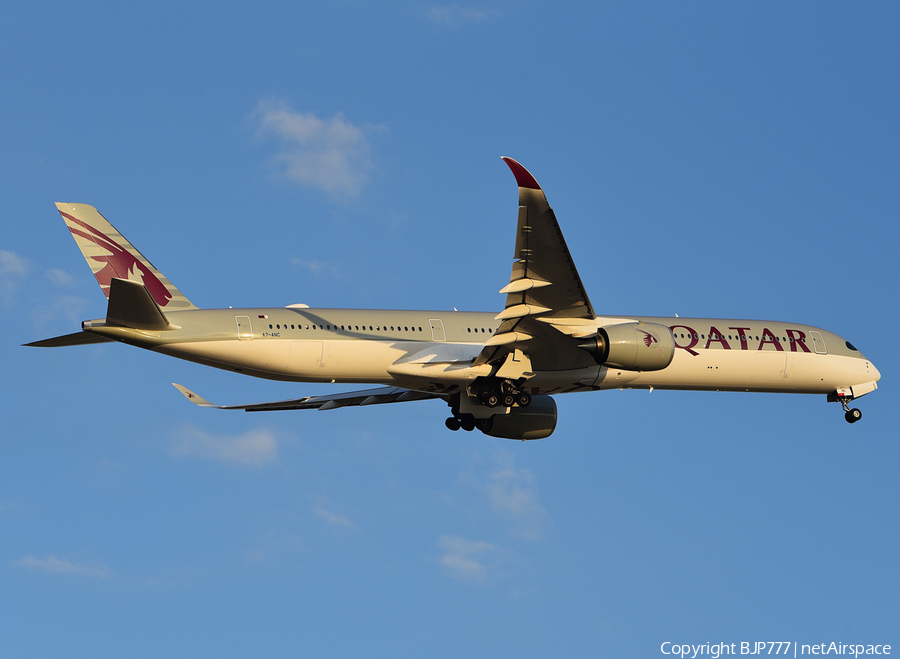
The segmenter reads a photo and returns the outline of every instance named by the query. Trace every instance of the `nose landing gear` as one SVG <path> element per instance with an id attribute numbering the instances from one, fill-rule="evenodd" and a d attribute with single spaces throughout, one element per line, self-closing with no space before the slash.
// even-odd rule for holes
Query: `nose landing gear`
<path id="1" fill-rule="evenodd" d="M 846 421 L 850 423 L 854 423 L 858 421 L 862 418 L 862 412 L 858 408 L 854 408 L 850 409 L 846 401 L 841 401 L 843 405 L 845 412 L 845 417 Z"/>
<path id="2" fill-rule="evenodd" d="M 851 391 L 848 387 L 847 389 L 840 389 L 828 394 L 827 398 L 828 402 L 840 402 L 845 413 L 845 420 L 849 423 L 855 423 L 862 418 L 862 412 L 856 408 L 850 408 L 849 404 L 854 398 Z"/>
<path id="3" fill-rule="evenodd" d="M 842 406 L 845 413 L 845 420 L 849 423 L 855 423 L 862 418 L 862 412 L 857 408 L 850 408 L 848 403 L 854 399 L 851 397 L 844 397 L 839 394 L 836 394 L 833 399 L 829 396 L 829 400 L 836 400 L 841 403 Z"/>

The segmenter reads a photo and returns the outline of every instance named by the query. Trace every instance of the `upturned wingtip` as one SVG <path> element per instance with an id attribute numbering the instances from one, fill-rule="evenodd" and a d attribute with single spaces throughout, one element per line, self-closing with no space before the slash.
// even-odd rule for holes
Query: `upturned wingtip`
<path id="1" fill-rule="evenodd" d="M 509 157 L 502 157 L 502 159 L 508 166 L 514 175 L 519 187 L 537 190 L 541 190 L 540 186 L 528 170 L 517 161 Z"/>

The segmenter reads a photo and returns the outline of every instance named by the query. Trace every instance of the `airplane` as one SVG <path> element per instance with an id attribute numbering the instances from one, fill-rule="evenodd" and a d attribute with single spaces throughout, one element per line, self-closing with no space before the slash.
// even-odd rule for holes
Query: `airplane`
<path id="1" fill-rule="evenodd" d="M 723 391 L 824 394 L 829 402 L 840 402 L 849 423 L 860 421 L 862 413 L 848 403 L 876 389 L 880 371 L 847 340 L 825 329 L 791 322 L 730 319 L 596 315 L 545 193 L 530 172 L 512 158 L 503 158 L 517 181 L 519 201 L 513 264 L 509 283 L 498 291 L 507 297 L 501 313 L 320 308 L 294 303 L 283 308 L 201 309 L 195 306 L 91 205 L 71 203 L 55 204 L 108 300 L 106 318 L 84 321 L 80 332 L 26 344 L 30 346 L 53 347 L 115 341 L 245 375 L 283 381 L 379 385 L 368 389 L 255 404 L 214 405 L 180 384 L 173 384 L 186 398 L 200 407 L 254 411 L 340 408 L 441 398 L 452 410 L 444 425 L 451 430 L 477 430 L 494 437 L 523 440 L 548 438 L 557 426 L 555 394 L 616 389 Z"/>

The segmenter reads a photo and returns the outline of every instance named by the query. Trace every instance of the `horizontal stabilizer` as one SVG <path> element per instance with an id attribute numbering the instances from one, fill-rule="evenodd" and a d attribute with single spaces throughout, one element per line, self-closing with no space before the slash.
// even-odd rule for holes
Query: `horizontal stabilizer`
<path id="1" fill-rule="evenodd" d="M 270 411 L 308 409 L 328 410 L 342 407 L 401 402 L 439 398 L 435 394 L 393 387 L 385 387 L 320 396 L 305 397 L 297 399 L 255 404 L 222 406 L 212 404 L 180 384 L 172 383 L 187 399 L 199 406 L 220 409 L 255 411 Z"/>
<path id="2" fill-rule="evenodd" d="M 139 282 L 113 278 L 110 283 L 109 299 L 106 320 L 107 324 L 145 330 L 164 330 L 169 328 L 170 324 L 168 320 L 143 284 Z"/>
<path id="3" fill-rule="evenodd" d="M 114 340 L 100 335 L 89 332 L 80 331 L 71 334 L 42 340 L 24 344 L 24 346 L 35 347 L 60 347 L 108 342 L 114 342 Z"/>

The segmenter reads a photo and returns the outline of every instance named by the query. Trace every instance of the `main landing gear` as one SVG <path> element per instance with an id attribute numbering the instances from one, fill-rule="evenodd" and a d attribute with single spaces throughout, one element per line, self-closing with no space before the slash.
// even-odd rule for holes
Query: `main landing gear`
<path id="1" fill-rule="evenodd" d="M 531 403 L 532 397 L 529 393 L 523 390 L 514 382 L 510 380 L 502 380 L 482 389 L 478 390 L 477 397 L 482 404 L 488 407 L 493 408 L 498 406 L 507 407 L 512 407 L 516 405 L 520 407 L 526 407 Z"/>
<path id="2" fill-rule="evenodd" d="M 472 414 L 457 414 L 446 419 L 445 424 L 448 429 L 452 431 L 456 431 L 462 429 L 470 432 L 477 428 L 483 432 L 489 432 L 493 424 L 493 418 L 489 417 L 484 419 L 476 419 Z"/>
<path id="3" fill-rule="evenodd" d="M 489 378 L 483 378 L 461 395 L 471 396 L 467 402 L 470 406 L 479 404 L 489 408 L 495 408 L 499 407 L 510 408 L 516 406 L 525 408 L 532 403 L 532 395 L 520 387 L 524 380 L 517 382 L 509 379 Z M 476 429 L 486 433 L 490 431 L 493 425 L 493 414 L 485 418 L 476 418 L 472 413 L 461 413 L 459 397 L 450 403 L 453 416 L 445 420 L 446 427 L 452 431 L 462 430 L 469 431 Z"/>

